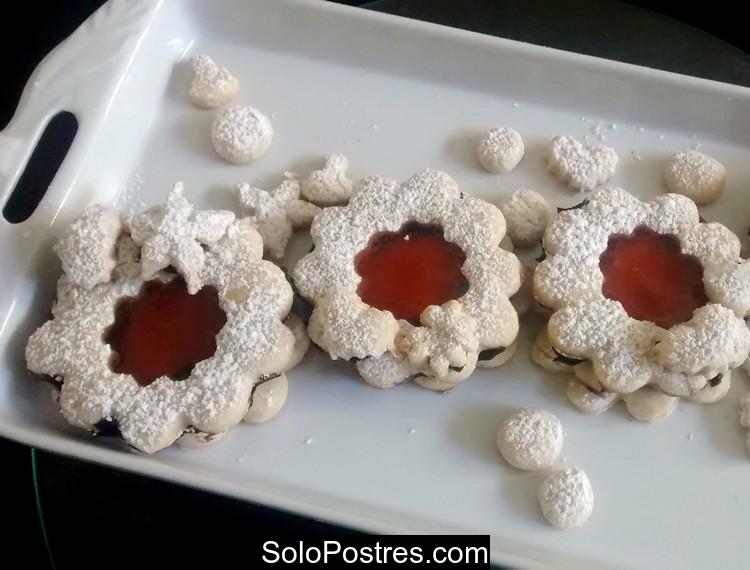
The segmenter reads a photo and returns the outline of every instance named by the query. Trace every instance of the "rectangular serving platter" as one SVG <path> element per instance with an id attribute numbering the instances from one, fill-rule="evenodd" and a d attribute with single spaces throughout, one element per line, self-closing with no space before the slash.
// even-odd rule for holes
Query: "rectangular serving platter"
<path id="1" fill-rule="evenodd" d="M 662 193 L 661 170 L 670 153 L 698 146 L 728 166 L 728 185 L 724 197 L 702 215 L 744 233 L 750 223 L 750 160 L 750 90 L 321 2 L 241 0 L 165 2 L 114 0 L 107 4 L 41 64 L 29 82 L 13 122 L 0 135 L 0 197 L 5 202 L 47 120 L 59 110 L 73 111 L 81 124 L 75 142 L 42 203 L 29 220 L 14 226 L 0 219 L 0 434 L 33 446 L 373 532 L 490 533 L 493 562 L 522 567 L 588 567 L 731 568 L 744 566 L 750 467 L 737 417 L 737 397 L 748 388 L 744 373 L 734 372 L 732 393 L 720 403 L 706 407 L 682 403 L 672 418 L 650 425 L 633 422 L 620 406 L 601 416 L 584 416 L 564 400 L 564 381 L 531 365 L 527 348 L 542 323 L 533 317 L 523 321 L 519 353 L 503 368 L 479 371 L 447 396 L 408 385 L 382 392 L 365 386 L 347 363 L 333 362 L 316 349 L 290 375 L 290 399 L 280 418 L 261 426 L 240 425 L 216 445 L 200 450 L 169 449 L 152 457 L 133 453 L 65 425 L 50 395 L 50 387 L 27 374 L 22 352 L 29 333 L 47 317 L 60 267 L 50 249 L 58 232 L 88 205 L 99 201 L 134 209 L 162 201 L 176 180 L 184 180 L 188 196 L 200 206 L 237 209 L 233 186 L 243 181 L 271 189 L 287 170 L 305 175 L 333 151 L 348 155 L 355 179 L 372 173 L 403 179 L 428 166 L 449 172 L 466 192 L 497 202 L 517 188 L 533 188 L 561 207 L 576 204 L 582 196 L 563 187 L 546 172 L 541 154 L 551 136 L 566 134 L 616 147 L 621 160 L 613 182 L 646 199 Z M 501 462 L 495 448 L 495 430 L 504 413 L 521 406 L 543 407 L 558 415 L 566 429 L 564 464 L 585 468 L 594 484 L 597 506 L 587 526 L 571 532 L 554 531 L 541 520 L 534 493 L 542 475 L 518 472 Z M 267 155 L 249 166 L 230 166 L 215 156 L 208 137 L 213 112 L 198 110 L 187 101 L 190 53 L 206 52 L 238 75 L 242 86 L 238 101 L 254 105 L 270 117 L 277 134 Z M 516 128 L 526 141 L 526 156 L 515 172 L 497 177 L 481 171 L 474 156 L 477 135 L 500 124 Z M 298 254 L 308 246 L 302 237 L 295 242 Z"/>

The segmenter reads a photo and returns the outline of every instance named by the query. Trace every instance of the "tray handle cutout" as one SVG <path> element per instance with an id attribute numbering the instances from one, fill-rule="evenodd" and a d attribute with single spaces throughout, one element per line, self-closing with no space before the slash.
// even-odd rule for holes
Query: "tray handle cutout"
<path id="1" fill-rule="evenodd" d="M 43 198 L 68 152 L 78 130 L 78 121 L 73 113 L 66 111 L 61 111 L 51 118 L 38 140 L 2 211 L 4 219 L 13 224 L 20 223 L 28 219 L 33 213 Z"/>

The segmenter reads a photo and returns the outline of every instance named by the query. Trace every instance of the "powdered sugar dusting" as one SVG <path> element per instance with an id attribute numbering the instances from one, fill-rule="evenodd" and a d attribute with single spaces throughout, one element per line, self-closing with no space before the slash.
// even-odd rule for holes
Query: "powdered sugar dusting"
<path id="1" fill-rule="evenodd" d="M 269 192 L 253 187 L 246 183 L 239 184 L 237 189 L 241 206 L 249 212 L 250 218 L 257 228 L 263 239 L 265 250 L 270 257 L 277 260 L 283 257 L 289 240 L 295 228 L 309 227 L 314 217 L 320 212 L 320 208 L 310 203 L 300 199 L 300 184 L 296 177 L 288 177 L 276 188 Z"/>
<path id="2" fill-rule="evenodd" d="M 543 305 L 557 311 L 550 320 L 547 330 L 552 344 L 564 354 L 593 361 L 596 374 L 607 391 L 631 392 L 648 383 L 655 384 L 671 395 L 688 396 L 702 389 L 708 380 L 724 369 L 738 367 L 750 349 L 750 337 L 742 319 L 750 308 L 750 286 L 735 286 L 749 270 L 739 256 L 740 247 L 738 238 L 723 225 L 700 223 L 696 205 L 685 197 L 669 193 L 645 204 L 621 189 L 610 188 L 597 192 L 585 207 L 560 213 L 545 231 L 544 244 L 548 257 L 540 263 L 534 277 L 534 295 Z M 696 311 L 690 321 L 666 331 L 649 322 L 636 321 L 627 315 L 619 302 L 605 299 L 601 290 L 603 278 L 599 266 L 599 258 L 606 249 L 610 234 L 630 234 L 640 224 L 661 233 L 677 235 L 683 252 L 697 257 L 704 268 L 703 280 L 711 303 Z"/>
<path id="3" fill-rule="evenodd" d="M 726 168 L 717 160 L 696 150 L 691 150 L 675 154 L 666 165 L 664 173 L 664 180 L 667 187 L 670 191 L 687 196 L 699 204 L 708 204 L 717 200 L 721 195 L 724 189 L 726 180 Z"/>
<path id="4" fill-rule="evenodd" d="M 71 282 L 86 289 L 92 289 L 95 285 L 109 281 L 112 272 L 116 265 L 115 244 L 122 229 L 122 223 L 119 214 L 116 210 L 99 205 L 94 205 L 87 210 L 63 232 L 54 249 L 61 261 L 63 268 Z"/>
<path id="5" fill-rule="evenodd" d="M 471 359 L 471 354 L 477 352 L 478 346 L 477 323 L 473 317 L 465 313 L 462 304 L 454 300 L 439 306 L 429 306 L 423 312 L 420 318 L 422 326 L 414 327 L 397 341 L 397 347 L 399 351 L 406 354 L 410 364 L 421 369 L 428 364 L 434 376 L 440 378 L 447 375 L 450 367 L 461 368 L 467 365 Z"/>
<path id="6" fill-rule="evenodd" d="M 140 212 L 147 207 L 140 197 L 144 186 L 144 180 L 141 172 L 135 171 L 131 176 L 125 185 L 121 188 L 113 205 L 117 209 L 121 212 L 124 217 Z"/>
<path id="7" fill-rule="evenodd" d="M 546 151 L 546 158 L 549 171 L 563 182 L 575 189 L 586 191 L 592 190 L 607 182 L 614 173 L 618 162 L 618 156 L 613 148 L 602 145 L 583 145 L 573 137 L 559 136 L 553 139 Z"/>
<path id="8" fill-rule="evenodd" d="M 732 369 L 741 366 L 750 350 L 750 332 L 744 322 L 730 310 L 720 305 L 712 304 L 696 309 L 691 320 L 673 327 L 660 344 L 655 347 L 656 359 L 664 366 L 670 370 L 688 375 L 702 375 L 708 378 L 713 378 L 728 368 Z"/>
<path id="9" fill-rule="evenodd" d="M 372 357 L 359 360 L 356 364 L 357 369 L 361 377 L 370 385 L 377 388 L 391 388 L 405 381 L 418 372 L 411 364 L 407 358 L 400 358 L 390 352 L 386 352 L 381 357 Z"/>
<path id="10" fill-rule="evenodd" d="M 291 308 L 292 291 L 280 269 L 260 258 L 260 236 L 240 220 L 211 240 L 214 244 L 207 247 L 205 262 L 198 276 L 197 285 L 214 285 L 219 293 L 219 303 L 228 320 L 216 337 L 216 350 L 213 356 L 196 364 L 188 379 L 178 382 L 162 377 L 142 388 L 131 375 L 114 373 L 110 368 L 111 349 L 102 339 L 102 333 L 114 320 L 114 307 L 119 298 L 137 296 L 144 282 L 139 272 L 124 271 L 111 281 L 87 290 L 74 284 L 65 275 L 60 279 L 53 318 L 31 335 L 26 348 L 27 365 L 32 372 L 63 377 L 59 404 L 63 414 L 71 424 L 90 430 L 103 418 L 115 418 L 125 440 L 142 451 L 153 452 L 169 445 L 189 426 L 211 434 L 221 433 L 239 422 L 248 409 L 252 387 L 260 375 L 282 371 L 293 351 L 295 335 L 281 322 Z M 126 267 L 137 263 L 131 244 L 123 237 L 121 266 Z M 176 277 L 158 270 L 151 278 L 165 282 Z M 252 231 L 256 238 L 245 242 Z"/>
<path id="11" fill-rule="evenodd" d="M 199 275 L 205 262 L 205 253 L 202 246 L 215 244 L 223 235 L 236 216 L 231 211 L 196 211 L 183 195 L 184 185 L 178 181 L 170 193 L 165 206 L 156 206 L 129 218 L 128 223 L 132 239 L 141 247 L 142 278 L 148 279 L 172 264 L 184 277 L 191 294 L 197 293 L 201 286 Z"/>
<path id="12" fill-rule="evenodd" d="M 563 469 L 547 476 L 540 485 L 537 495 L 542 513 L 547 521 L 553 526 L 560 529 L 567 529 L 582 526 L 588 519 L 593 511 L 594 501 L 594 493 L 589 479 L 584 471 L 574 468 Z"/>
<path id="13" fill-rule="evenodd" d="M 294 270 L 294 279 L 302 294 L 316 304 L 309 326 L 311 338 L 334 358 L 379 357 L 389 350 L 402 359 L 396 348 L 396 336 L 410 330 L 390 313 L 364 305 L 356 293 L 361 278 L 355 271 L 354 257 L 367 247 L 370 239 L 376 232 L 396 232 L 408 221 L 442 226 L 445 239 L 458 245 L 467 256 L 462 270 L 469 284 L 469 291 L 459 299 L 465 313 L 477 321 L 478 350 L 510 345 L 518 333 L 518 318 L 508 298 L 520 288 L 521 267 L 516 257 L 498 246 L 505 233 L 505 224 L 501 212 L 490 204 L 461 193 L 453 179 L 440 171 L 424 170 L 399 186 L 396 181 L 379 177 L 365 178 L 347 206 L 327 208 L 316 217 L 310 230 L 316 249 L 300 260 Z"/>
<path id="14" fill-rule="evenodd" d="M 562 449 L 564 436 L 562 425 L 556 416 L 544 410 L 523 409 L 507 418 L 499 428 L 497 436 L 497 445 L 504 459 L 513 466 L 525 470 L 538 470 L 548 468 L 556 462 Z"/>
<path id="15" fill-rule="evenodd" d="M 489 172 L 497 174 L 509 172 L 515 168 L 523 157 L 525 150 L 523 140 L 517 131 L 508 127 L 500 127 L 489 130 L 480 140 L 477 149 L 477 154 L 480 164 Z"/>
<path id="16" fill-rule="evenodd" d="M 327 158 L 323 169 L 314 171 L 301 184 L 301 192 L 304 198 L 310 202 L 322 206 L 328 206 L 345 203 L 350 199 L 354 190 L 354 184 L 347 174 L 349 165 L 347 157 L 341 154 L 333 154 Z"/>
<path id="17" fill-rule="evenodd" d="M 258 159 L 264 154 L 271 144 L 274 133 L 270 120 L 262 113 L 253 107 L 247 106 L 233 106 L 217 114 L 213 122 L 211 130 L 211 138 L 214 148 L 219 155 L 227 161 L 236 164 L 244 164 Z"/>
<path id="18" fill-rule="evenodd" d="M 193 75 L 189 90 L 189 96 L 193 103 L 202 108 L 216 108 L 226 103 L 235 97 L 239 91 L 239 81 L 224 67 L 219 66 L 208 56 L 204 54 L 196 54 L 191 60 Z"/>

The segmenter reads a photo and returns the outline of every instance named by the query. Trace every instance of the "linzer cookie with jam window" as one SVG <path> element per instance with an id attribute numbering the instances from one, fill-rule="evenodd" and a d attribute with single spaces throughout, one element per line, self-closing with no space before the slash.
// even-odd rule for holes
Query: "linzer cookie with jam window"
<path id="1" fill-rule="evenodd" d="M 517 314 L 509 299 L 521 286 L 521 265 L 516 256 L 498 246 L 505 235 L 505 221 L 498 207 L 461 192 L 456 182 L 446 173 L 425 169 L 401 184 L 392 179 L 368 176 L 346 206 L 326 208 L 316 217 L 310 229 L 315 249 L 299 261 L 292 275 L 301 294 L 314 305 L 308 328 L 311 339 L 334 359 L 353 360 L 366 383 L 385 389 L 410 379 L 427 388 L 445 392 L 468 377 L 480 361 L 499 365 L 512 353 L 519 326 Z"/>
<path id="2" fill-rule="evenodd" d="M 60 390 L 58 400 L 62 414 L 73 425 L 95 432 L 116 431 L 134 448 L 151 454 L 177 441 L 190 445 L 214 441 L 243 419 L 255 423 L 272 418 L 283 406 L 287 390 L 285 371 L 298 362 L 308 341 L 299 321 L 289 317 L 294 293 L 280 268 L 262 258 L 263 242 L 249 219 L 236 219 L 232 212 L 195 210 L 183 195 L 182 185 L 177 183 L 164 206 L 156 206 L 126 220 L 115 211 L 94 206 L 65 232 L 55 248 L 64 263 L 65 273 L 60 279 L 51 319 L 30 336 L 25 352 L 29 370 L 54 378 Z"/>
<path id="3" fill-rule="evenodd" d="M 750 333 L 743 319 L 750 313 L 750 264 L 741 258 L 739 238 L 722 224 L 701 222 L 695 203 L 683 195 L 667 194 L 645 203 L 620 188 L 598 190 L 582 207 L 560 212 L 548 227 L 543 240 L 546 257 L 536 269 L 533 285 L 535 300 L 553 313 L 532 352 L 534 360 L 549 370 L 567 371 L 576 375 L 568 389 L 568 396 L 579 409 L 596 413 L 606 410 L 621 396 L 633 416 L 646 421 L 671 414 L 681 396 L 700 403 L 712 403 L 727 393 L 731 370 L 741 365 L 750 350 Z"/>

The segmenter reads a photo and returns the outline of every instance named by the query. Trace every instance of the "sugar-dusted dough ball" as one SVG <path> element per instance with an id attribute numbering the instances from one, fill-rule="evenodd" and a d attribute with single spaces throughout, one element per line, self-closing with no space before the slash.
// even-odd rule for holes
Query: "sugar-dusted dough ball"
<path id="1" fill-rule="evenodd" d="M 693 150 L 676 153 L 668 162 L 664 172 L 664 180 L 667 187 L 671 192 L 682 194 L 690 198 L 699 205 L 712 203 L 720 197 L 724 189 L 726 180 L 726 170 L 723 164 L 717 160 L 703 153 Z"/>
<path id="2" fill-rule="evenodd" d="M 244 164 L 260 158 L 270 146 L 274 133 L 270 120 L 262 113 L 250 106 L 233 106 L 216 114 L 211 130 L 211 138 L 214 148 L 219 155 L 227 161 L 236 164 Z"/>
<path id="3" fill-rule="evenodd" d="M 480 139 L 477 150 L 478 158 L 481 164 L 487 171 L 497 174 L 509 172 L 514 169 L 523 157 L 525 150 L 523 141 L 519 133 L 513 129 L 508 127 L 493 128 Z"/>
<path id="4" fill-rule="evenodd" d="M 584 471 L 574 468 L 570 468 L 554 472 L 546 477 L 541 484 L 538 491 L 538 499 L 542 513 L 547 521 L 553 526 L 559 529 L 568 529 L 582 526 L 590 516 L 593 510 L 594 502 L 594 495 L 592 486 L 588 477 Z"/>
<path id="5" fill-rule="evenodd" d="M 544 410 L 532 409 L 522 409 L 506 419 L 499 428 L 497 436 L 497 444 L 503 458 L 512 466 L 525 470 L 538 470 L 548 468 L 556 462 L 562 449 L 564 436 L 562 425 L 556 416 Z"/>

